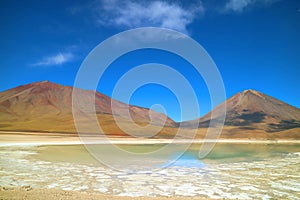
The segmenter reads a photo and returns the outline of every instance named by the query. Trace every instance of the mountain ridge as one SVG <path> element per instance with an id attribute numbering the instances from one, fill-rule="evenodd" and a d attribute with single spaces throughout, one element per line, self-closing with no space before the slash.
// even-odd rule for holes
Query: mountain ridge
<path id="1" fill-rule="evenodd" d="M 218 106 L 210 112 L 203 116 L 194 120 L 183 122 L 184 126 L 188 126 L 199 121 L 199 127 L 208 127 L 209 123 L 216 121 L 224 115 L 223 110 L 226 105 L 226 114 L 225 125 L 230 126 L 242 126 L 248 128 L 259 129 L 264 130 L 268 132 L 273 132 L 287 129 L 300 127 L 300 109 L 275 98 L 257 91 L 250 89 L 238 93 L 234 95 Z M 215 118 L 210 120 L 213 111 Z"/>
<path id="2" fill-rule="evenodd" d="M 70 125 L 71 121 L 73 120 L 72 109 L 72 93 L 74 88 L 70 86 L 65 86 L 47 81 L 41 81 L 23 85 L 1 92 L 0 93 L 0 128 L 3 129 L 10 129 L 14 123 L 18 124 L 20 130 L 27 129 L 37 131 L 44 129 L 40 126 L 37 126 L 31 123 L 32 128 L 24 123 L 35 121 L 38 123 L 38 119 L 49 120 L 49 124 L 51 120 L 53 120 L 62 126 L 63 126 L 59 120 L 68 122 L 69 128 L 75 131 L 74 124 Z M 79 89 L 76 87 L 78 98 L 86 104 L 91 103 L 93 95 L 95 99 L 95 109 L 97 116 L 109 121 L 112 125 L 114 120 L 112 114 L 111 104 L 114 105 L 116 117 L 119 117 L 123 121 L 130 120 L 124 118 L 128 117 L 128 106 L 130 115 L 137 124 L 149 124 L 150 122 L 154 125 L 161 125 L 165 122 L 165 126 L 175 126 L 178 124 L 165 115 L 146 108 L 128 105 L 119 101 L 111 99 L 110 97 L 96 91 Z M 100 123 L 105 122 L 105 120 L 99 120 Z M 117 132 L 121 132 L 119 128 Z"/>
<path id="3" fill-rule="evenodd" d="M 95 96 L 95 110 L 99 123 L 105 134 L 125 136 L 129 135 L 116 124 L 115 118 L 131 132 L 139 132 L 129 122 L 127 106 L 129 110 L 130 115 L 136 124 L 142 127 L 149 125 L 150 132 L 163 124 L 165 119 L 166 123 L 156 137 L 173 137 L 176 133 L 178 126 L 184 127 L 187 132 L 197 123 L 201 137 L 205 136 L 205 131 L 210 123 L 214 126 L 224 114 L 222 111 L 225 105 L 227 109 L 225 122 L 222 135 L 227 138 L 234 137 L 258 137 L 266 138 L 281 137 L 280 134 L 284 134 L 284 137 L 291 137 L 296 138 L 300 137 L 297 130 L 300 129 L 300 109 L 263 93 L 251 89 L 245 90 L 234 95 L 205 115 L 194 120 L 186 121 L 177 123 L 167 116 L 143 107 L 128 105 L 119 101 L 111 99 L 110 97 L 101 93 L 90 90 L 86 90 L 75 88 L 79 93 L 79 97 L 85 103 L 90 103 L 94 94 Z M 0 130 L 11 131 L 31 131 L 54 132 L 65 132 L 76 133 L 72 110 L 72 93 L 74 88 L 70 86 L 65 86 L 47 81 L 41 81 L 23 85 L 0 92 Z M 115 115 L 112 114 L 111 101 L 116 109 Z M 215 119 L 210 119 L 212 112 L 214 112 Z M 88 129 L 89 121 L 85 121 Z"/>

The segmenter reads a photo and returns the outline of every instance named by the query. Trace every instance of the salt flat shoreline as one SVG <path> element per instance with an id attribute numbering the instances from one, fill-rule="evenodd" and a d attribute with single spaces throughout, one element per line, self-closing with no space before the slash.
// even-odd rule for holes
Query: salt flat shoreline
<path id="1" fill-rule="evenodd" d="M 10 158 L 10 155 L 19 155 L 19 148 L 21 151 L 28 149 L 39 153 L 35 154 L 24 154 L 25 156 L 29 156 L 28 160 L 32 159 L 38 159 L 42 160 L 40 156 L 47 156 L 45 160 L 51 161 L 53 155 L 59 162 L 61 158 L 57 158 L 57 149 L 65 149 L 69 152 L 73 150 L 73 154 L 66 154 L 62 151 L 61 155 L 66 162 L 65 157 L 69 158 L 68 162 L 73 162 L 71 156 L 76 154 L 76 158 L 82 158 L 83 154 L 77 153 L 85 148 L 81 146 L 54 146 L 57 145 L 65 145 L 82 144 L 79 138 L 71 134 L 61 135 L 49 133 L 41 135 L 40 133 L 14 133 L 2 132 L 0 135 L 0 146 L 6 156 Z M 67 190 L 48 188 L 43 186 L 37 187 L 29 182 L 11 187 L 3 181 L 1 186 L 0 184 L 0 199 L 17 199 L 28 200 L 43 199 L 47 200 L 54 199 L 67 199 L 71 200 L 80 199 L 96 199 L 119 200 L 141 199 L 142 200 L 165 200 L 169 199 L 174 200 L 185 200 L 189 199 L 196 200 L 209 199 L 210 197 L 214 198 L 214 194 L 213 196 L 198 193 L 191 197 L 183 196 L 147 196 L 147 195 L 139 197 L 123 196 L 117 196 L 110 194 L 105 194 L 105 192 L 95 191 L 91 187 L 88 191 L 72 190 Z M 242 144 L 240 147 L 248 149 L 247 143 L 251 149 L 255 149 L 261 147 L 264 149 L 268 149 L 267 144 L 289 144 L 297 149 L 298 145 L 300 142 L 299 140 L 262 140 L 232 139 L 221 139 L 217 142 L 231 144 L 231 143 Z M 119 142 L 119 144 L 150 144 L 175 143 L 182 143 L 191 142 L 191 140 L 178 140 L 174 141 L 171 139 L 152 139 L 130 138 L 114 137 L 116 138 L 108 138 L 114 143 Z M 275 160 L 271 162 L 267 160 L 261 164 L 259 168 L 255 168 L 259 165 L 255 163 L 251 165 L 247 164 L 250 168 L 255 170 L 254 172 L 258 174 L 268 169 L 265 173 L 280 174 L 281 167 L 278 167 L 278 171 L 274 171 L 274 167 L 278 163 L 290 163 L 284 158 L 279 157 L 279 160 Z M 39 167 L 34 163 L 27 168 L 26 168 L 26 161 L 25 164 L 21 163 L 19 167 L 22 169 L 36 169 L 31 167 L 33 166 L 41 169 L 36 173 L 40 175 L 48 168 Z M 228 166 L 222 164 L 221 168 L 213 168 L 216 169 L 221 169 L 225 171 L 229 169 L 234 175 L 237 170 L 232 170 L 232 166 L 229 162 Z M 64 177 L 64 175 L 55 175 L 55 178 L 49 177 L 50 183 L 54 183 L 57 181 L 56 177 Z M 193 175 L 186 180 L 199 184 L 198 182 L 189 178 L 198 176 L 200 171 L 196 170 L 196 176 Z M 82 175 L 86 169 L 86 165 L 82 165 L 83 169 L 76 172 Z M 211 194 L 210 192 L 215 185 L 214 182 L 209 188 L 207 194 Z M 16 154 L 7 154 L 6 150 L 14 152 L 17 148 Z M 60 165 L 53 165 L 49 170 L 51 175 L 53 172 L 53 166 L 62 166 Z M 296 166 L 299 161 L 295 162 L 291 162 L 290 166 Z M 289 168 L 285 167 L 285 170 L 290 169 L 296 172 L 297 168 Z M 228 183 L 226 182 L 220 185 L 227 188 Z M 63 167 L 60 174 L 65 174 L 65 169 Z M 294 154 L 286 157 L 289 158 L 294 159 Z M 293 173 L 287 170 L 287 174 L 293 176 Z M 248 193 L 243 191 L 238 191 L 244 193 L 240 195 L 248 195 Z M 200 143 L 204 140 L 198 140 L 193 143 Z M 34 179 L 39 176 L 33 176 L 28 179 Z M 6 163 L 11 166 L 11 162 L 2 161 Z M 240 177 L 244 177 L 248 174 L 241 174 Z M 251 144 L 263 144 L 259 145 L 251 146 Z M 17 173 L 24 173 L 18 169 Z M 236 166 L 236 169 L 241 169 L 240 166 Z M 50 164 L 47 163 L 42 165 L 48 166 Z M 74 169 L 70 168 L 71 172 L 73 173 Z M 69 181 L 72 179 L 66 178 L 65 180 Z M 229 173 L 223 177 L 228 177 Z M 285 180 L 285 175 L 281 177 Z M 283 187 L 278 186 L 279 190 Z M 76 148 L 80 150 L 75 152 Z M 292 144 L 298 143 L 297 145 L 292 145 Z M 271 146 L 272 150 L 275 146 Z M 46 155 L 42 153 L 46 151 Z M 8 168 L 4 168 L 9 172 Z M 86 173 L 90 173 L 88 169 Z M 241 170 L 245 172 L 249 170 Z M 211 177 L 215 177 L 214 173 Z M 275 181 L 279 177 L 275 177 Z M 132 181 L 136 179 L 128 179 Z M 216 187 L 216 191 L 220 187 Z M 257 172 L 256 170 L 263 170 Z M 175 182 L 180 181 L 176 179 Z M 207 182 L 203 184 L 206 186 Z M 281 149 L 280 145 L 277 146 Z M 236 151 L 238 149 L 232 149 Z M 275 194 L 274 197 L 278 197 Z M 22 180 L 21 176 L 19 179 Z M 171 173 L 172 176 L 175 175 Z M 43 175 L 45 177 L 49 176 Z M 252 178 L 248 180 L 253 180 Z"/>
<path id="2" fill-rule="evenodd" d="M 246 144 L 289 144 L 287 143 L 296 144 L 300 144 L 300 140 L 284 139 L 271 140 L 267 139 L 222 139 L 213 140 L 211 139 L 159 139 L 139 138 L 117 137 L 101 137 L 89 136 L 80 138 L 74 135 L 61 133 L 48 133 L 26 132 L 16 132 L 0 131 L 0 146 L 31 146 L 54 145 L 72 145 L 95 144 L 146 144 L 186 144 L 219 143 L 223 143 Z"/>
<path id="3" fill-rule="evenodd" d="M 103 194 L 95 192 L 86 192 L 74 191 L 70 191 L 55 189 L 50 189 L 42 188 L 44 189 L 35 188 L 31 188 L 29 185 L 24 187 L 0 187 L 0 199 L 4 199 L 25 200 L 38 200 L 42 199 L 47 200 L 58 199 L 75 200 L 80 199 L 93 200 L 97 199 L 114 200 L 171 200 L 203 200 L 209 198 L 199 197 L 136 197 L 116 196 Z"/>

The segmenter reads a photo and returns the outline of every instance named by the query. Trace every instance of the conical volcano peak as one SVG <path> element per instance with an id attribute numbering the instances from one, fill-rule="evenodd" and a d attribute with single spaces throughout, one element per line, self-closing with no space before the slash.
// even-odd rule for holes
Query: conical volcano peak
<path id="1" fill-rule="evenodd" d="M 252 89 L 247 89 L 241 92 L 245 94 L 246 93 L 254 93 L 258 92 Z"/>
<path id="2" fill-rule="evenodd" d="M 242 93 L 242 95 L 253 94 L 258 96 L 263 97 L 264 93 L 263 95 L 262 93 L 252 89 L 246 89 L 248 90 L 244 90 Z"/>
<path id="3" fill-rule="evenodd" d="M 40 83 L 49 83 L 51 81 L 47 80 L 43 80 L 43 81 L 38 82 Z"/>
<path id="4" fill-rule="evenodd" d="M 253 95 L 257 96 L 261 98 L 264 98 L 265 95 L 262 93 L 252 89 L 247 89 L 249 90 L 243 90 L 245 91 L 241 92 L 241 96 L 244 97 L 249 95 Z"/>
<path id="5" fill-rule="evenodd" d="M 224 116 L 224 107 L 226 107 L 226 114 L 225 125 L 230 126 L 241 127 L 245 127 L 250 128 L 254 130 L 263 130 L 269 132 L 273 132 L 291 129 L 295 128 L 300 127 L 300 109 L 293 106 L 287 104 L 275 98 L 260 92 L 250 89 L 238 93 L 234 95 L 230 98 L 224 103 L 219 105 L 211 112 L 200 118 L 200 127 L 207 127 L 211 121 L 217 121 Z M 212 112 L 214 112 L 214 118 L 211 120 Z M 185 123 L 188 125 L 194 122 L 191 121 Z"/>

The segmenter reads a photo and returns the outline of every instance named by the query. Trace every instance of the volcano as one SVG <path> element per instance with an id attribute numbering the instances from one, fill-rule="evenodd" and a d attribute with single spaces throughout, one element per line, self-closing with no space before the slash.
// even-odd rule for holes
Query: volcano
<path id="1" fill-rule="evenodd" d="M 61 85 L 47 81 L 43 81 L 24 85 L 4 91 L 0 93 L 0 130 L 36 131 L 57 132 L 76 132 L 72 112 L 72 95 L 73 87 Z M 116 125 L 111 106 L 113 104 L 116 108 L 114 113 L 121 123 L 129 123 L 128 115 L 126 115 L 129 109 L 130 116 L 134 122 L 142 126 L 147 126 L 151 121 L 151 126 L 162 125 L 169 127 L 174 127 L 178 124 L 165 115 L 146 108 L 136 106 L 128 105 L 119 101 L 114 100 L 103 94 L 89 90 L 83 90 L 79 89 L 80 100 L 89 104 L 92 96 L 95 95 L 95 99 L 94 104 L 99 123 L 105 132 L 108 133 L 118 135 L 125 135 L 120 128 Z"/>
<path id="2" fill-rule="evenodd" d="M 213 125 L 213 122 L 218 122 L 220 118 L 224 115 L 223 110 L 224 106 L 226 106 L 226 111 L 225 126 L 237 127 L 241 127 L 242 129 L 255 130 L 263 130 L 267 132 L 277 132 L 281 131 L 300 127 L 300 109 L 292 106 L 272 97 L 257 91 L 253 90 L 246 90 L 236 94 L 223 103 L 216 107 L 215 109 L 204 116 L 196 120 L 189 121 L 183 122 L 183 125 L 188 127 L 190 125 L 197 122 L 199 119 L 199 127 L 208 127 L 210 123 Z M 215 117 L 211 119 L 212 111 Z"/>

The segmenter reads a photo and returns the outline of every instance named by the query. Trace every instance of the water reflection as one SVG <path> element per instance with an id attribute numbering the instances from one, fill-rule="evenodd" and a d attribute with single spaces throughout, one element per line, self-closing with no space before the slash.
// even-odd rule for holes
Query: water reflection
<path id="1" fill-rule="evenodd" d="M 166 164 L 162 166 L 163 168 L 168 167 L 177 167 L 194 168 L 202 168 L 206 165 L 203 162 L 198 159 L 197 154 L 190 152 L 186 152 L 176 160 L 174 161 L 176 162 L 167 162 L 166 160 Z M 172 160 L 174 159 L 169 159 Z"/>

